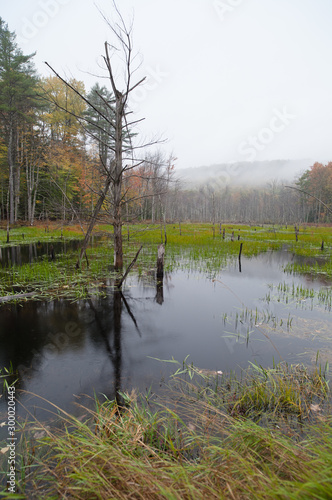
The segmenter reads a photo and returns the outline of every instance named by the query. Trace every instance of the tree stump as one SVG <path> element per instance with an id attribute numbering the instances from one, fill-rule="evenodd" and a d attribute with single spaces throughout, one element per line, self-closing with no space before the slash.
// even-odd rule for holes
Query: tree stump
<path id="1" fill-rule="evenodd" d="M 158 245 L 157 264 L 157 279 L 163 279 L 164 273 L 164 259 L 165 249 L 163 244 L 159 244 L 161 245 Z"/>

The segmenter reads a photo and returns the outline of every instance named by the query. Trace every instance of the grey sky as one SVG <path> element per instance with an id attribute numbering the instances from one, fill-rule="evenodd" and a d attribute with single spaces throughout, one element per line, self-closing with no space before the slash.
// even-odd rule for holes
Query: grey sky
<path id="1" fill-rule="evenodd" d="M 332 0 L 118 0 L 118 6 L 126 20 L 134 17 L 133 37 L 135 49 L 141 54 L 142 63 L 136 77 L 149 76 L 146 86 L 135 94 L 133 105 L 138 117 L 146 117 L 142 131 L 147 135 L 162 134 L 169 142 L 163 147 L 178 158 L 178 168 L 233 161 L 276 159 L 309 159 L 325 162 L 331 160 L 332 76 L 332 37 L 330 25 L 332 17 Z M 0 16 L 8 23 L 9 29 L 16 32 L 19 44 L 25 53 L 37 52 L 35 63 L 41 75 L 51 74 L 42 61 L 47 61 L 58 71 L 86 82 L 87 89 L 98 79 L 85 72 L 99 73 L 98 64 L 105 40 L 110 40 L 110 32 L 95 6 L 95 2 L 106 15 L 112 14 L 112 0 L 1 0 Z"/>

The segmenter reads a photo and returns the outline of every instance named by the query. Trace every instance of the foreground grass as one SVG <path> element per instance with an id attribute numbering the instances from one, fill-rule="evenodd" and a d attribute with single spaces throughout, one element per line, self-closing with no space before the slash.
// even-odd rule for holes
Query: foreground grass
<path id="1" fill-rule="evenodd" d="M 31 432 L 36 438 L 26 442 L 21 473 L 24 479 L 20 482 L 21 498 L 113 499 L 240 499 L 326 499 L 332 497 L 332 420 L 330 416 L 330 393 L 326 376 L 320 369 L 310 372 L 302 366 L 279 365 L 270 370 L 264 370 L 256 365 L 240 379 L 200 370 L 184 363 L 175 373 L 167 393 L 157 398 L 121 394 L 118 401 L 96 402 L 96 410 L 84 409 L 85 417 L 78 419 L 62 412 L 62 428 L 54 430 L 39 424 Z"/>

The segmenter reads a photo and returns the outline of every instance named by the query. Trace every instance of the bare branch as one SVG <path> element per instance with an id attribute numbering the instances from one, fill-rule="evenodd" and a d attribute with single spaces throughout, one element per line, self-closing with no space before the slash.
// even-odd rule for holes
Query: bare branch
<path id="1" fill-rule="evenodd" d="M 315 199 L 321 203 L 331 214 L 332 212 L 332 210 L 319 198 L 314 195 L 303 190 L 299 188 L 292 186 L 285 186 L 286 188 L 293 189 L 297 191 L 301 192 Z"/>
<path id="2" fill-rule="evenodd" d="M 99 110 L 83 95 L 68 82 L 57 73 L 47 61 L 43 62 L 48 66 L 55 75 L 69 88 L 84 101 L 87 105 L 93 109 L 109 123 L 114 127 L 114 124 L 110 121 L 106 115 L 105 115 Z"/>
<path id="3" fill-rule="evenodd" d="M 129 93 L 139 86 L 141 84 L 146 80 L 146 77 L 143 77 L 141 80 L 132 87 L 126 91 Z"/>
<path id="4" fill-rule="evenodd" d="M 145 120 L 145 118 L 141 118 L 141 119 L 136 120 L 132 122 L 129 122 L 127 125 L 127 122 L 123 128 L 127 128 L 126 129 L 131 126 L 135 124 L 139 123 Z"/>

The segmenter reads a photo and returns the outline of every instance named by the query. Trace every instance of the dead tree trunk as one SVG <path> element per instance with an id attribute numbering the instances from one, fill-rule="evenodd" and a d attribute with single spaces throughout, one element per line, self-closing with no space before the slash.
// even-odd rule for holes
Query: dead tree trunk
<path id="1" fill-rule="evenodd" d="M 298 242 L 299 228 L 295 225 L 294 227 L 296 242 Z"/>
<path id="2" fill-rule="evenodd" d="M 241 241 L 240 247 L 238 259 L 239 263 L 239 271 L 241 274 L 242 270 L 241 260 L 242 250 L 243 244 Z"/>
<path id="3" fill-rule="evenodd" d="M 140 120 L 128 122 L 128 100 L 131 92 L 146 79 L 142 78 L 137 84 L 132 84 L 132 64 L 133 56 L 132 51 L 131 30 L 128 30 L 114 1 L 113 3 L 118 21 L 112 25 L 101 12 L 104 19 L 110 28 L 115 38 L 115 45 L 111 45 L 105 42 L 105 53 L 103 57 L 114 98 L 110 100 L 105 100 L 101 94 L 97 94 L 103 105 L 102 110 L 61 77 L 46 63 L 59 78 L 70 88 L 101 118 L 107 123 L 106 129 L 85 117 L 79 116 L 70 111 L 71 115 L 93 128 L 97 127 L 99 134 L 101 131 L 104 139 L 98 139 L 98 134 L 92 132 L 91 137 L 112 152 L 114 159 L 110 167 L 101 158 L 101 162 L 106 174 L 105 184 L 97 203 L 81 249 L 80 256 L 77 263 L 78 268 L 87 247 L 91 233 L 109 189 L 112 184 L 112 214 L 111 214 L 114 233 L 114 270 L 121 270 L 123 266 L 122 227 L 122 205 L 124 201 L 124 196 L 122 192 L 124 173 L 135 168 L 141 164 L 141 160 L 137 160 L 134 156 L 135 147 L 132 142 L 132 134 L 129 129 Z M 117 57 L 121 53 L 120 59 L 124 66 L 124 77 L 121 84 L 122 90 L 118 89 L 118 80 L 115 82 L 115 71 L 113 65 L 113 56 Z M 57 106 L 67 112 L 60 104 L 56 102 Z M 137 146 L 140 150 L 143 146 Z M 124 165 L 125 161 L 129 163 Z"/>
<path id="4" fill-rule="evenodd" d="M 158 245 L 157 264 L 157 279 L 158 279 L 162 280 L 164 275 L 164 259 L 165 249 L 162 243 L 161 245 Z"/>
<path id="5" fill-rule="evenodd" d="M 81 265 L 81 261 L 86 252 L 87 247 L 89 243 L 90 238 L 99 213 L 100 213 L 101 208 L 109 190 L 112 180 L 110 172 L 106 181 L 103 189 L 96 204 L 94 211 L 91 218 L 90 223 L 84 238 L 81 248 L 80 252 L 79 257 L 76 263 L 76 268 L 79 269 Z"/>
<path id="6" fill-rule="evenodd" d="M 121 211 L 122 193 L 123 168 L 122 164 L 123 140 L 124 99 L 124 96 L 116 88 L 112 77 L 111 79 L 114 93 L 115 93 L 116 103 L 115 130 L 115 157 L 114 180 L 113 190 L 114 216 L 113 222 L 114 236 L 114 266 L 115 270 L 122 270 L 123 266 L 122 232 L 122 215 Z M 106 45 L 107 63 L 110 72 L 110 63 Z"/>
<path id="7" fill-rule="evenodd" d="M 239 262 L 241 259 L 242 251 L 243 243 L 240 244 L 239 257 L 238 255 Z"/>

